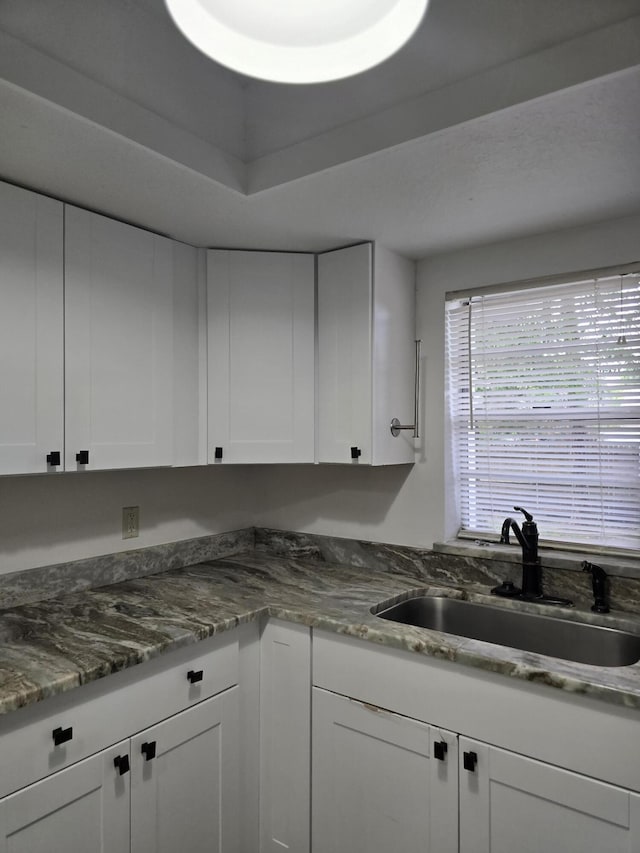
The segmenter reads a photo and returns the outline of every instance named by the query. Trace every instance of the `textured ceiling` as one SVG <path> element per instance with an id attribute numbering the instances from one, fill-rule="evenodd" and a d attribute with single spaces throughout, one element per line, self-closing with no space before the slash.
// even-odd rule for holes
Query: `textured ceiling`
<path id="1" fill-rule="evenodd" d="M 328 130 L 385 110 L 394 105 L 451 86 L 488 70 L 552 47 L 640 14 L 639 0 L 475 0 L 431 0 L 423 24 L 409 44 L 381 66 L 351 79 L 312 87 L 280 86 L 259 81 L 247 81 L 247 160 L 252 160 Z"/>
<path id="2" fill-rule="evenodd" d="M 640 209 L 640 0 L 432 0 L 423 26 L 405 49 L 378 68 L 347 81 L 304 88 L 260 83 L 232 74 L 199 54 L 173 27 L 160 0 L 4 0 L 0 5 L 0 85 L 0 176 L 199 245 L 321 249 L 360 239 L 374 239 L 414 257 L 437 251 L 630 214 Z"/>

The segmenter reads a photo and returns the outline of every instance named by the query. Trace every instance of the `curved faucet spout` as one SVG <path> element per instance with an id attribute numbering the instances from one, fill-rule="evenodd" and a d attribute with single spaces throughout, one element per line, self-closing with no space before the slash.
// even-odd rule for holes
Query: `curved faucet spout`
<path id="1" fill-rule="evenodd" d="M 519 543 L 523 549 L 523 551 L 528 548 L 528 544 L 517 522 L 513 518 L 509 517 L 504 520 L 502 527 L 500 542 L 502 544 L 510 544 L 510 530 L 513 530 Z"/>

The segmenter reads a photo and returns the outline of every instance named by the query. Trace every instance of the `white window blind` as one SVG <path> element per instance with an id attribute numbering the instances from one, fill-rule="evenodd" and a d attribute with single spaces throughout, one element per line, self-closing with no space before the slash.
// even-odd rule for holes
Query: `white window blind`
<path id="1" fill-rule="evenodd" d="M 518 504 L 534 514 L 542 539 L 632 549 L 640 549 L 640 275 L 630 274 L 447 301 L 448 394 L 454 470 L 461 530 L 478 534 L 499 532 L 502 522 Z"/>

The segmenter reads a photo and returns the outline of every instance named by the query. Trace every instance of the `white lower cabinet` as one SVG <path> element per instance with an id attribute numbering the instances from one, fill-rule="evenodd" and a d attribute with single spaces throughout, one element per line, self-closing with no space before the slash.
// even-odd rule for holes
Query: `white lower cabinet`
<path id="1" fill-rule="evenodd" d="M 411 654 L 316 630 L 313 636 L 312 853 L 343 853 L 354 849 L 372 853 L 612 853 L 640 853 L 640 797 L 638 713 L 632 709 L 609 708 L 601 702 L 536 685 L 513 683 L 498 675 Z"/>
<path id="2" fill-rule="evenodd" d="M 114 766 L 114 760 L 129 756 L 129 743 L 123 742 L 90 757 L 0 800 L 0 850 L 12 853 L 122 853 L 129 850 L 129 774 L 125 772 L 121 775 Z"/>
<path id="3" fill-rule="evenodd" d="M 376 707 L 314 688 L 313 707 L 312 850 L 316 853 L 342 853 L 353 850 L 362 850 L 368 853 L 455 853 L 458 849 L 458 783 L 457 738 L 450 733 Z"/>
<path id="4" fill-rule="evenodd" d="M 141 665 L 0 718 L 0 853 L 277 853 L 351 853 L 640 853 L 640 790 L 636 712 L 526 684 L 513 684 L 499 676 L 319 631 L 270 619 L 259 634 L 256 622 Z"/>
<path id="5" fill-rule="evenodd" d="M 198 645 L 168 653 L 164 663 L 157 659 L 0 718 L 0 791 L 7 794 L 0 799 L 0 853 L 240 853 L 240 772 L 243 746 L 240 737 L 239 630 L 208 639 Z"/>
<path id="6" fill-rule="evenodd" d="M 0 850 L 16 853 L 157 853 L 235 853 L 238 849 L 238 771 L 237 750 L 238 689 L 234 687 L 138 734 L 134 737 L 66 768 L 0 801 L 0 839 L 4 844 Z"/>
<path id="7" fill-rule="evenodd" d="M 337 853 L 360 849 L 372 853 L 492 853 L 634 853 L 640 850 L 640 795 L 618 787 L 448 732 L 372 705 L 313 688 L 312 850 L 316 853 Z"/>
<path id="8" fill-rule="evenodd" d="M 260 853 L 281 853 L 282 849 L 297 853 L 309 853 L 310 796 L 311 682 L 311 644 L 310 629 L 304 626 L 287 624 L 278 620 L 269 620 L 262 631 L 260 649 Z"/>
<path id="9" fill-rule="evenodd" d="M 640 848 L 640 795 L 615 786 L 478 742 L 460 737 L 460 853 L 609 853 L 636 853 Z"/>
<path id="10" fill-rule="evenodd" d="M 238 768 L 237 751 L 238 689 L 232 688 L 223 694 L 210 699 L 135 736 L 131 742 L 132 763 L 131 780 L 131 853 L 232 853 L 238 849 Z"/>

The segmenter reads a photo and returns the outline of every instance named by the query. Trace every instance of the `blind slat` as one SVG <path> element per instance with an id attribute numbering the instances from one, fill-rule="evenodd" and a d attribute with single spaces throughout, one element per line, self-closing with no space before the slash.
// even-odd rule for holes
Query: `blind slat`
<path id="1" fill-rule="evenodd" d="M 504 518 L 513 512 L 513 505 L 523 505 L 535 515 L 542 536 L 547 540 L 640 549 L 640 275 L 609 277 L 448 301 L 447 306 L 448 401 L 458 505 L 463 530 L 491 533 L 498 531 Z"/>

